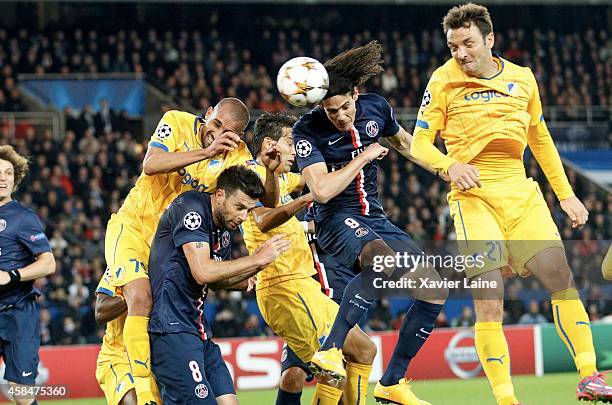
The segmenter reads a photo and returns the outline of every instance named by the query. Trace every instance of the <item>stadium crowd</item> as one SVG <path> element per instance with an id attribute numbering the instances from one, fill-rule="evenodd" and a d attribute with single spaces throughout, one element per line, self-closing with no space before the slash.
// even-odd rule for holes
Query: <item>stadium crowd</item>
<path id="1" fill-rule="evenodd" d="M 22 110 L 23 106 L 16 83 L 18 73 L 31 73 L 40 76 L 49 73 L 118 73 L 135 72 L 143 75 L 166 94 L 186 105 L 202 110 L 224 96 L 234 96 L 244 100 L 249 107 L 271 111 L 282 110 L 285 106 L 275 90 L 275 75 L 281 64 L 292 56 L 307 55 L 323 60 L 328 56 L 376 38 L 385 46 L 386 72 L 370 81 L 369 86 L 388 98 L 393 107 L 418 107 L 428 76 L 448 58 L 448 48 L 440 28 L 435 25 L 417 30 L 410 24 L 398 25 L 399 16 L 387 15 L 386 29 L 378 32 L 344 24 L 341 35 L 333 30 L 334 18 L 313 20 L 309 30 L 305 21 L 313 17 L 298 14 L 282 16 L 283 25 L 261 13 L 259 20 L 255 9 L 247 28 L 229 33 L 223 29 L 231 18 L 213 8 L 209 10 L 204 24 L 199 29 L 121 29 L 110 31 L 95 26 L 78 25 L 69 31 L 64 28 L 39 30 L 21 28 L 10 31 L 0 27 L 0 110 Z M 495 48 L 503 57 L 532 69 L 540 85 L 540 95 L 545 106 L 610 105 L 612 94 L 611 39 L 604 25 L 600 30 L 596 21 L 582 32 L 557 30 L 535 24 L 525 30 L 499 20 Z M 238 27 L 241 21 L 232 21 Z"/>
<path id="2" fill-rule="evenodd" d="M 18 73 L 90 73 L 137 72 L 181 104 L 202 111 L 226 95 L 243 99 L 250 108 L 275 111 L 287 108 L 275 90 L 274 74 L 280 65 L 291 56 L 310 55 L 319 59 L 375 37 L 385 45 L 387 71 L 369 82 L 367 90 L 382 93 L 396 108 L 417 106 L 429 75 L 449 56 L 446 44 L 438 26 L 413 32 L 394 28 L 380 32 L 364 31 L 340 35 L 322 30 L 304 31 L 290 16 L 282 28 L 270 21 L 259 22 L 259 30 L 245 30 L 242 37 L 220 35 L 223 17 L 211 11 L 204 30 L 120 30 L 111 33 L 89 28 L 35 30 L 23 28 L 12 31 L 0 27 L 0 111 L 20 111 L 26 109 L 17 85 Z M 58 140 L 50 130 L 38 131 L 29 126 L 16 133 L 8 126 L 0 126 L 0 143 L 13 144 L 19 153 L 30 157 L 31 171 L 15 197 L 37 211 L 45 226 L 58 266 L 53 278 L 39 280 L 43 345 L 99 342 L 104 332 L 93 319 L 94 290 L 104 270 L 104 235 L 107 219 L 116 212 L 139 174 L 148 141 L 135 131 L 124 113 L 116 112 L 103 102 L 98 106 L 75 106 L 65 108 L 66 135 Z M 506 58 L 532 67 L 540 85 L 544 105 L 612 105 L 612 40 L 606 30 L 588 29 L 583 33 L 510 28 L 497 33 L 496 46 Z M 612 198 L 568 168 L 570 182 L 590 212 L 589 223 L 583 229 L 573 230 L 534 158 L 527 159 L 527 174 L 538 180 L 564 240 L 570 240 L 567 251 L 592 320 L 612 314 L 612 309 L 597 283 L 605 240 L 612 239 Z M 390 219 L 418 242 L 451 240 L 455 237 L 445 197 L 448 186 L 392 151 L 381 164 L 379 196 Z M 213 319 L 213 331 L 218 337 L 268 335 L 272 333 L 247 304 L 255 299 L 252 293 L 220 292 L 211 300 L 217 309 Z M 549 304 L 536 280 L 513 280 L 507 285 L 506 323 L 535 323 L 552 321 Z M 372 309 L 368 326 L 372 330 L 397 329 L 402 321 L 394 316 L 389 301 L 383 300 Z M 466 306 L 456 318 L 448 319 L 442 312 L 437 326 L 466 326 L 474 324 L 472 309 Z M 240 236 L 236 235 L 235 256 L 247 254 Z M 246 132 L 247 144 L 253 134 Z"/>

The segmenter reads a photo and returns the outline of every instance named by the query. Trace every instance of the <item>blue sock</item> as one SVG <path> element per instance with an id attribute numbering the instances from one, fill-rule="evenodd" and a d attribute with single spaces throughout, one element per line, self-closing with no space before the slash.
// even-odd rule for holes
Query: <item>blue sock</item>
<path id="1" fill-rule="evenodd" d="M 300 399 L 303 392 L 294 393 L 288 392 L 283 390 L 279 387 L 276 401 L 275 405 L 300 405 Z"/>
<path id="2" fill-rule="evenodd" d="M 365 316 L 374 299 L 372 292 L 362 288 L 362 274 L 359 274 L 352 279 L 346 287 L 338 312 L 331 330 L 328 336 L 323 343 L 320 350 L 327 350 L 333 347 L 342 348 L 347 335 L 352 328 L 362 320 Z"/>
<path id="3" fill-rule="evenodd" d="M 415 300 L 414 304 L 408 310 L 402 324 L 399 334 L 398 341 L 386 370 L 380 381 L 383 386 L 389 386 L 397 384 L 404 376 L 411 359 L 414 357 L 426 341 L 434 327 L 434 323 L 439 313 L 442 309 L 443 305 L 429 303 L 424 301 Z"/>

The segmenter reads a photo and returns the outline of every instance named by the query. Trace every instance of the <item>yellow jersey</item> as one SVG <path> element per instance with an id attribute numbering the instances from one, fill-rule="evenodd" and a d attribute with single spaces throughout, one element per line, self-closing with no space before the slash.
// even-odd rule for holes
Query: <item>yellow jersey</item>
<path id="1" fill-rule="evenodd" d="M 98 363 L 109 361 L 116 363 L 129 363 L 128 357 L 123 340 L 123 329 L 128 311 L 106 324 L 106 329 L 101 349 L 98 356 Z M 111 270 L 107 268 L 96 289 L 96 294 L 103 293 L 111 297 L 121 296 L 121 289 L 114 286 Z"/>
<path id="2" fill-rule="evenodd" d="M 216 188 L 218 175 L 226 168 L 238 164 L 246 165 L 252 160 L 252 156 L 245 143 L 241 142 L 235 150 L 192 164 L 175 172 L 149 176 L 142 173 L 126 198 L 122 206 L 112 218 L 131 226 L 149 248 L 160 219 L 165 209 L 179 194 L 193 189 L 203 192 L 213 192 Z M 183 152 L 204 147 L 197 134 L 200 121 L 195 115 L 186 112 L 168 111 L 161 119 L 149 143 L 149 147 L 156 147 L 168 152 Z M 128 361 L 122 336 L 126 314 L 108 322 L 98 362 L 110 359 L 117 361 Z M 121 288 L 116 286 L 112 272 L 108 270 L 98 284 L 98 290 L 112 296 L 121 293 Z M 142 252 L 143 257 L 148 257 L 149 252 Z"/>
<path id="3" fill-rule="evenodd" d="M 497 180 L 502 176 L 526 175 L 522 159 L 525 148 L 529 146 L 560 200 L 574 195 L 563 169 L 560 158 L 545 123 L 536 79 L 529 68 L 519 66 L 496 56 L 494 60 L 498 63 L 498 72 L 490 78 L 480 78 L 465 74 L 455 60 L 451 59 L 433 73 L 424 95 L 418 115 L 411 148 L 411 153 L 434 169 L 446 172 L 451 165 L 458 161 L 472 164 L 479 168 L 482 181 Z M 432 145 L 438 131 L 444 141 L 447 151 L 446 156 Z"/>
<path id="4" fill-rule="evenodd" d="M 142 173 L 117 214 L 118 219 L 125 223 L 142 230 L 143 240 L 150 246 L 160 218 L 164 210 L 179 194 L 193 189 L 203 192 L 211 192 L 215 190 L 218 175 L 226 168 L 238 164 L 245 164 L 253 158 L 244 141 L 234 150 L 193 164 L 174 172 L 149 176 Z M 189 113 L 174 110 L 165 113 L 149 143 L 149 147 L 156 147 L 168 152 L 183 152 L 203 148 L 202 142 L 198 135 L 198 127 L 202 124 L 197 116 Z"/>
<path id="5" fill-rule="evenodd" d="M 291 248 L 285 252 L 263 270 L 258 273 L 256 290 L 259 291 L 285 281 L 310 277 L 315 273 L 314 264 L 309 246 L 302 225 L 295 216 L 283 224 L 265 233 L 259 230 L 251 212 L 246 221 L 242 223 L 242 228 L 245 244 L 250 254 L 253 254 L 254 250 L 274 235 L 283 234 L 291 241 Z M 292 173 L 286 173 L 279 176 L 280 195 L 277 206 L 289 203 L 292 199 L 290 195 L 298 186 L 300 182 L 300 175 Z M 256 163 L 255 169 L 263 180 L 267 169 Z"/>

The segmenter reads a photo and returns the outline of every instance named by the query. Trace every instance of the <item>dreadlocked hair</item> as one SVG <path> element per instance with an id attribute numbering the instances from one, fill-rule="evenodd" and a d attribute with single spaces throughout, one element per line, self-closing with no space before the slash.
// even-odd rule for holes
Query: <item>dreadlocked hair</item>
<path id="1" fill-rule="evenodd" d="M 364 45 L 348 50 L 336 56 L 324 64 L 329 76 L 329 88 L 325 98 L 329 98 L 340 94 L 353 93 L 355 87 L 364 83 L 371 77 L 383 72 L 382 46 L 376 41 L 372 41 Z"/>

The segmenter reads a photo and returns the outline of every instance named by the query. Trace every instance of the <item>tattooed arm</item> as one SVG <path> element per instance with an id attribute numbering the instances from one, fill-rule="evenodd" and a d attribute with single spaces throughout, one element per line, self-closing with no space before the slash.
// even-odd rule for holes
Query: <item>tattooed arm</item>
<path id="1" fill-rule="evenodd" d="M 186 257 L 192 274 L 197 283 L 201 285 L 218 283 L 224 280 L 236 277 L 243 277 L 247 279 L 261 269 L 270 263 L 290 247 L 290 241 L 282 239 L 282 235 L 277 235 L 266 242 L 251 256 L 246 256 L 235 260 L 223 261 L 216 261 L 210 257 L 210 247 L 208 243 L 204 242 L 190 242 L 183 245 L 183 250 Z"/>

